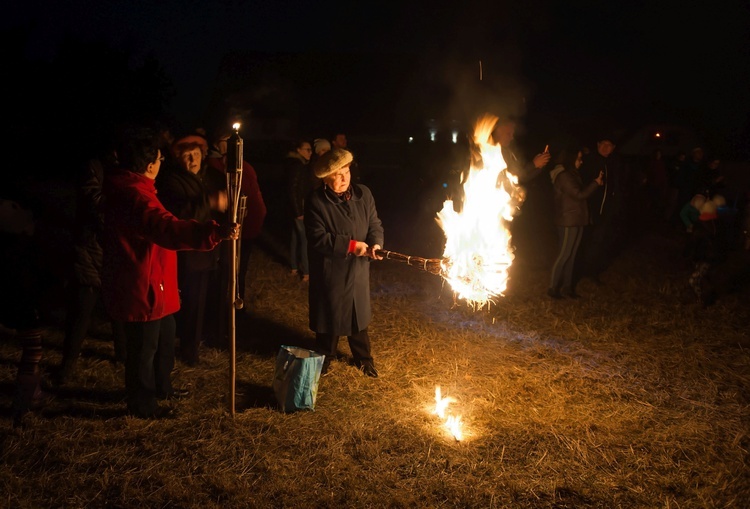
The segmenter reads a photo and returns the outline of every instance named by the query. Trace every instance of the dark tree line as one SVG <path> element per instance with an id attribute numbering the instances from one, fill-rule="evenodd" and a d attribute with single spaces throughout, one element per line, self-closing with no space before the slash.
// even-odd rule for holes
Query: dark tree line
<path id="1" fill-rule="evenodd" d="M 0 40 L 5 61 L 10 63 L 12 79 L 6 81 L 5 109 L 9 113 L 3 126 L 6 138 L 12 142 L 11 164 L 29 169 L 20 173 L 19 178 L 30 172 L 47 176 L 72 177 L 79 165 L 97 151 L 117 126 L 131 122 L 154 122 L 165 119 L 169 101 L 175 94 L 175 88 L 158 61 L 151 56 L 141 57 L 124 50 L 114 48 L 106 42 L 86 42 L 71 38 L 65 39 L 52 57 L 45 59 L 28 56 L 30 30 L 16 30 L 3 33 Z"/>

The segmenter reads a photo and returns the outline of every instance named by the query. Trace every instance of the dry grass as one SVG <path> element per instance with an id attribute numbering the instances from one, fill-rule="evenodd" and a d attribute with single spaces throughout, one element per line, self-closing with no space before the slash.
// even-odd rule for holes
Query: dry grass
<path id="1" fill-rule="evenodd" d="M 199 367 L 176 366 L 175 384 L 192 386 L 193 397 L 176 403 L 176 419 L 149 421 L 124 416 L 122 369 L 112 368 L 107 326 L 101 322 L 88 341 L 75 378 L 46 409 L 28 417 L 23 429 L 12 430 L 8 410 L 19 345 L 12 340 L 1 343 L 0 382 L 3 386 L 1 490 L 5 507 L 518 507 L 523 508 L 750 507 L 750 381 L 747 288 L 726 294 L 711 308 L 703 309 L 684 298 L 685 269 L 672 262 L 678 249 L 660 237 L 651 237 L 621 256 L 605 277 L 605 287 L 582 283 L 580 301 L 551 301 L 545 297 L 547 269 L 516 262 L 509 294 L 488 310 L 474 312 L 454 300 L 439 278 L 398 263 L 382 262 L 373 265 L 374 320 L 370 329 L 381 379 L 364 378 L 344 360 L 333 362 L 331 374 L 322 378 L 315 411 L 290 414 L 277 412 L 271 385 L 275 355 L 280 344 L 310 345 L 305 288 L 268 251 L 255 251 L 247 309 L 238 321 L 237 412 L 234 418 L 227 413 L 228 354 L 204 349 Z M 436 384 L 459 401 L 450 408 L 463 416 L 466 438 L 457 443 L 431 412 Z M 62 335 L 58 327 L 47 328 L 44 367 L 59 364 Z M 341 353 L 350 353 L 342 339 Z"/>

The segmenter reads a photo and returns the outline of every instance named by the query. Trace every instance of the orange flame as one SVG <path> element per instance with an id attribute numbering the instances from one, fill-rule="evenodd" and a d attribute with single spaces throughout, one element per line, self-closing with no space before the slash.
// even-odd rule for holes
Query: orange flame
<path id="1" fill-rule="evenodd" d="M 440 386 L 436 386 L 435 397 L 436 403 L 435 412 L 441 419 L 445 418 L 445 413 L 448 405 L 457 401 L 454 398 L 450 397 L 441 398 L 441 390 Z"/>
<path id="2" fill-rule="evenodd" d="M 503 158 L 500 145 L 493 142 L 492 133 L 498 118 L 487 114 L 476 123 L 474 137 L 474 145 L 478 153 L 473 154 L 471 166 L 462 184 L 464 193 L 463 206 L 460 212 L 455 212 L 452 200 L 446 200 L 442 210 L 438 213 L 437 221 L 446 235 L 446 241 L 441 274 L 457 295 L 479 309 L 493 302 L 495 297 L 503 294 L 507 287 L 509 269 L 514 258 L 509 225 L 523 198 L 523 190 L 519 187 L 517 177 L 507 172 L 507 165 Z"/>
<path id="3" fill-rule="evenodd" d="M 451 403 L 455 403 L 457 401 L 450 396 L 442 397 L 440 386 L 436 386 L 435 395 L 435 399 L 436 403 L 434 413 L 438 415 L 440 418 L 445 420 L 445 425 L 457 441 L 461 441 L 463 437 L 462 428 L 461 416 L 446 415 L 447 406 Z"/>

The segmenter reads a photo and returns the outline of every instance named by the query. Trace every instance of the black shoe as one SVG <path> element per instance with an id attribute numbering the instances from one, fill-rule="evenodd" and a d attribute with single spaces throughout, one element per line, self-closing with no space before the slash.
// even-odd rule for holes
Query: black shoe
<path id="1" fill-rule="evenodd" d="M 555 299 L 561 299 L 562 297 L 561 293 L 557 290 L 550 288 L 547 291 L 547 295 L 552 298 Z"/>
<path id="2" fill-rule="evenodd" d="M 186 398 L 190 395 L 190 391 L 188 389 L 176 388 L 172 390 L 172 392 L 164 397 L 159 397 L 156 399 L 165 400 L 177 400 Z"/>
<path id="3" fill-rule="evenodd" d="M 374 378 L 378 378 L 379 376 L 378 370 L 377 370 L 372 362 L 365 362 L 360 367 L 361 371 L 367 376 Z"/>
<path id="4" fill-rule="evenodd" d="M 329 356 L 326 356 L 323 363 L 321 371 L 321 376 L 323 376 L 329 373 L 330 368 L 330 364 L 331 362 Z"/>

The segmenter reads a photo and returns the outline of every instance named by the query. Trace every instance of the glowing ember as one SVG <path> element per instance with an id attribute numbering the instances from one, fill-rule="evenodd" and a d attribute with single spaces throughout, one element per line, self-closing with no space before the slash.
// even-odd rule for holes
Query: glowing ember
<path id="1" fill-rule="evenodd" d="M 508 226 L 523 199 L 523 191 L 518 185 L 518 178 L 506 171 L 507 165 L 503 158 L 500 145 L 493 143 L 491 135 L 498 118 L 488 115 L 479 120 L 475 127 L 474 144 L 479 153 L 474 156 L 468 173 L 463 180 L 464 197 L 461 212 L 455 212 L 452 199 L 445 201 L 443 208 L 438 214 L 437 220 L 446 235 L 442 275 L 458 296 L 479 309 L 493 302 L 493 298 L 504 293 L 507 287 L 509 269 L 513 260 L 510 232 Z"/>

